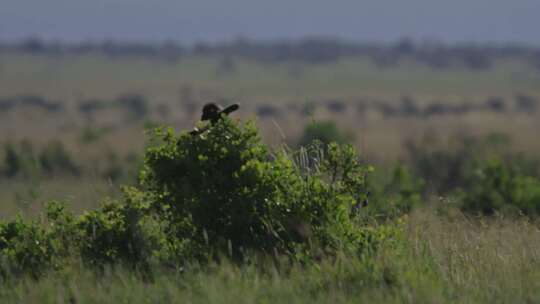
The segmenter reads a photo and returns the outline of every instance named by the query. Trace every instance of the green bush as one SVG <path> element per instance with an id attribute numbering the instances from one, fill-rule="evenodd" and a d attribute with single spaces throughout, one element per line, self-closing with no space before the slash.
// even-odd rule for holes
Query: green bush
<path id="1" fill-rule="evenodd" d="M 325 145 L 326 155 L 318 147 L 311 151 L 304 151 L 304 158 L 310 158 L 314 166 L 308 170 L 294 162 L 294 156 L 284 151 L 272 153 L 263 145 L 253 124 L 239 125 L 225 118 L 204 135 L 194 136 L 184 133 L 176 137 L 170 129 L 160 133 L 162 143 L 147 150 L 144 168 L 141 175 L 141 183 L 149 195 L 155 200 L 153 204 L 160 217 L 174 224 L 175 239 L 189 239 L 197 249 L 207 248 L 204 252 L 229 252 L 237 255 L 245 250 L 276 251 L 290 253 L 300 244 L 315 242 L 324 248 L 337 249 L 339 243 L 348 243 L 344 238 L 354 238 L 358 232 L 351 222 L 351 208 L 366 191 L 365 178 L 368 168 L 360 164 L 352 146 Z"/>
<path id="2" fill-rule="evenodd" d="M 36 278 L 51 269 L 57 269 L 61 267 L 62 259 L 68 256 L 75 239 L 75 231 L 72 224 L 74 219 L 72 215 L 66 212 L 62 204 L 55 202 L 50 202 L 47 207 L 47 225 L 36 221 L 28 221 L 19 216 L 15 220 L 7 222 L 0 222 L 0 275 L 5 278 L 9 275 L 29 275 Z"/>
<path id="3" fill-rule="evenodd" d="M 151 273 L 151 265 L 159 264 L 177 267 L 196 261 L 203 262 L 226 255 L 237 261 L 242 261 L 254 254 L 265 254 L 307 261 L 343 253 L 363 255 L 372 253 L 395 233 L 395 229 L 389 226 L 359 225 L 352 208 L 367 197 L 366 175 L 371 171 L 370 167 L 361 165 L 352 146 L 320 143 L 295 151 L 281 150 L 272 152 L 262 143 L 254 125 L 237 123 L 225 118 L 205 132 L 194 136 L 186 132 L 176 135 L 170 129 L 158 131 L 146 153 L 138 187 L 123 187 L 124 197 L 117 201 L 106 200 L 99 209 L 75 217 L 59 203 L 48 204 L 46 222 L 25 221 L 20 218 L 0 224 L 0 256 L 2 273 L 28 273 L 36 278 L 48 270 L 60 268 L 70 260 L 79 260 L 92 269 L 103 269 L 108 265 L 121 265 L 146 274 Z"/>
<path id="4" fill-rule="evenodd" d="M 299 141 L 299 146 L 306 146 L 311 144 L 315 141 L 320 141 L 326 144 L 333 142 L 341 144 L 347 143 L 351 141 L 351 135 L 343 132 L 339 130 L 335 123 L 331 121 L 324 121 L 320 122 L 313 122 L 307 125 L 304 130 Z"/>
<path id="5" fill-rule="evenodd" d="M 121 180 L 123 178 L 127 177 L 126 165 L 122 159 L 118 155 L 118 154 L 111 150 L 106 152 L 104 162 L 105 163 L 101 171 L 101 176 L 106 179 L 110 180 L 114 182 Z"/>
<path id="6" fill-rule="evenodd" d="M 106 134 L 110 132 L 112 128 L 110 127 L 101 127 L 101 128 L 89 126 L 85 126 L 80 135 L 79 139 L 81 143 L 88 144 L 95 143 L 102 139 Z"/>
<path id="7" fill-rule="evenodd" d="M 65 173 L 73 175 L 77 175 L 81 172 L 62 143 L 58 141 L 51 141 L 43 148 L 38 157 L 42 172 L 49 175 L 60 173 Z"/>
<path id="8" fill-rule="evenodd" d="M 518 170 L 514 167 L 506 165 L 500 160 L 495 159 L 486 162 L 476 173 L 472 181 L 471 189 L 461 194 L 462 209 L 469 212 L 489 215 L 499 212 L 509 212 L 516 211 L 531 216 L 535 216 L 540 214 L 540 181 L 536 178 L 521 175 Z"/>
<path id="9" fill-rule="evenodd" d="M 379 174 L 374 176 L 376 180 L 370 180 L 371 188 L 369 203 L 360 217 L 370 223 L 375 220 L 385 221 L 394 219 L 410 212 L 415 208 L 421 205 L 425 198 L 423 194 L 425 185 L 424 181 L 413 174 L 408 168 L 398 163 L 391 171 L 389 175 L 385 174 Z"/>
<path id="10" fill-rule="evenodd" d="M 421 205 L 423 198 L 424 182 L 411 174 L 410 170 L 401 165 L 396 165 L 393 170 L 389 182 L 385 183 L 383 188 L 383 192 L 378 194 L 376 203 L 374 205 L 375 214 L 380 218 L 387 219 L 391 219 L 409 213 L 415 208 Z"/>
<path id="11" fill-rule="evenodd" d="M 118 97 L 113 103 L 114 107 L 115 106 L 124 108 L 130 112 L 131 119 L 138 120 L 144 118 L 148 114 L 149 108 L 147 99 L 143 96 L 139 94 L 128 94 Z"/>
<path id="12" fill-rule="evenodd" d="M 24 140 L 17 144 L 10 142 L 4 144 L 4 162 L 2 168 L 2 174 L 8 178 L 21 177 L 27 178 L 35 176 L 39 170 L 39 163 L 35 156 L 33 147 L 29 141 Z"/>
<path id="13" fill-rule="evenodd" d="M 26 273 L 36 278 L 52 265 L 54 258 L 54 250 L 53 245 L 46 230 L 37 223 L 25 221 L 19 216 L 13 221 L 0 224 L 0 250 L 1 266 L 0 271 L 3 277 L 9 274 L 17 274 Z"/>
<path id="14" fill-rule="evenodd" d="M 536 160 L 521 154 L 516 153 L 509 150 L 510 140 L 505 134 L 493 133 L 482 137 L 462 136 L 455 136 L 450 138 L 448 143 L 444 143 L 437 137 L 426 137 L 420 142 L 408 142 L 406 145 L 413 174 L 426 181 L 426 190 L 441 195 L 447 195 L 458 189 L 468 191 L 473 183 L 475 172 L 489 159 L 496 157 L 502 160 L 505 164 L 524 174 L 540 177 L 540 163 Z"/>
<path id="15" fill-rule="evenodd" d="M 396 207 L 398 213 L 408 213 L 415 207 L 421 204 L 424 185 L 423 181 L 412 176 L 409 170 L 402 166 L 398 165 L 394 169 L 391 182 L 386 188 L 386 191 L 390 198 L 392 206 Z"/>
<path id="16" fill-rule="evenodd" d="M 441 143 L 439 139 L 427 137 L 423 139 L 421 143 L 409 142 L 406 144 L 413 173 L 417 176 L 427 181 L 427 190 L 441 195 L 449 193 L 459 188 L 466 188 L 470 185 L 471 177 L 480 160 L 485 157 L 486 150 L 489 150 L 486 143 L 482 140 L 470 137 L 459 136 L 451 139 L 449 145 Z"/>
<path id="17" fill-rule="evenodd" d="M 62 143 L 58 141 L 50 141 L 40 150 L 35 149 L 33 145 L 28 140 L 23 140 L 17 144 L 8 142 L 4 146 L 4 162 L 1 169 L 3 175 L 9 178 L 21 177 L 24 178 L 32 178 L 41 175 L 65 174 L 72 175 L 78 175 L 81 169 L 76 165 L 71 156 Z"/>
<path id="18" fill-rule="evenodd" d="M 86 264 L 100 268 L 106 265 L 121 263 L 127 266 L 144 270 L 148 265 L 151 259 L 152 251 L 157 249 L 158 236 L 152 233 L 152 228 L 155 224 L 149 213 L 149 203 L 145 201 L 140 193 L 135 188 L 123 188 L 125 200 L 121 203 L 113 201 L 105 201 L 99 209 L 92 211 L 86 212 L 76 220 L 77 236 L 81 257 Z"/>

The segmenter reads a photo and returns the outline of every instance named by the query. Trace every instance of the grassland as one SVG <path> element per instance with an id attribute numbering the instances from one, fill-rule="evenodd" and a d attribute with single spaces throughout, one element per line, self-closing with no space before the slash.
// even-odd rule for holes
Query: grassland
<path id="1" fill-rule="evenodd" d="M 61 137 L 73 150 L 82 150 L 76 146 L 82 129 L 89 125 L 96 128 L 104 125 L 113 130 L 102 139 L 105 144 L 119 151 L 141 151 L 142 143 L 140 139 L 144 123 L 123 123 L 122 113 L 111 111 L 99 112 L 99 117 L 89 122 L 76 109 L 81 102 L 92 100 L 109 101 L 123 94 L 140 94 L 148 100 L 149 111 L 144 120 L 171 125 L 179 129 L 188 129 L 198 120 L 198 108 L 209 101 L 241 102 L 240 118 L 258 118 L 266 139 L 273 143 L 285 142 L 292 143 L 299 136 L 305 124 L 313 119 L 330 119 L 338 122 L 340 127 L 356 134 L 356 143 L 368 154 L 387 159 L 395 159 L 399 154 L 402 139 L 416 137 L 433 129 L 442 136 L 458 132 L 480 132 L 503 131 L 515 137 L 517 148 L 538 152 L 540 147 L 533 147 L 531 130 L 537 127 L 537 114 L 522 115 L 514 113 L 513 101 L 516 95 L 524 94 L 537 98 L 540 94 L 540 75 L 537 70 L 515 59 L 499 60 L 489 69 L 475 70 L 457 64 L 446 69 L 436 69 L 403 59 L 398 65 L 386 68 L 379 67 L 365 57 L 345 57 L 335 62 L 320 64 L 289 62 L 270 65 L 236 57 L 225 71 L 221 71 L 221 58 L 213 56 L 188 56 L 172 62 L 142 57 L 109 57 L 101 55 L 80 55 L 52 56 L 9 53 L 1 53 L 0 58 L 0 97 L 35 95 L 65 104 L 65 112 L 54 114 L 43 113 L 38 110 L 20 110 L 2 114 L 2 139 L 28 138 L 39 141 L 45 138 Z M 438 115 L 426 120 L 415 117 L 387 116 L 374 109 L 362 110 L 366 105 L 399 105 L 404 97 L 412 98 L 416 106 L 421 107 L 432 104 L 466 104 L 474 107 L 493 97 L 501 98 L 506 109 L 505 113 L 480 111 L 457 115 Z M 258 112 L 264 104 L 275 108 L 275 113 L 263 116 Z M 326 102 L 336 101 L 343 105 L 340 111 L 326 109 Z M 305 115 L 301 109 L 312 102 L 317 106 L 313 114 Z"/>
<path id="2" fill-rule="evenodd" d="M 30 180 L 3 180 L 0 187 L 0 201 L 2 201 L 2 206 L 0 209 L 0 219 L 10 219 L 19 214 L 27 218 L 38 218 L 42 213 L 44 203 L 52 200 L 66 202 L 71 210 L 80 213 L 86 210 L 91 210 L 96 208 L 105 197 L 116 197 L 119 192 L 119 184 L 108 181 L 103 178 L 93 177 L 77 178 L 59 177 L 50 179 L 43 178 Z"/>
<path id="3" fill-rule="evenodd" d="M 484 135 L 497 131 L 512 137 L 512 149 L 534 155 L 540 153 L 540 145 L 536 139 L 540 112 L 516 111 L 515 96 L 524 95 L 538 99 L 540 95 L 540 73 L 517 58 L 498 60 L 488 69 L 472 69 L 457 63 L 441 70 L 406 59 L 391 67 L 379 67 L 367 57 L 344 57 L 334 62 L 311 64 L 298 61 L 287 61 L 277 64 L 268 64 L 235 57 L 224 69 L 223 58 L 218 56 L 185 56 L 172 62 L 150 57 L 125 56 L 113 57 L 97 54 L 51 56 L 36 54 L 4 52 L 0 55 L 0 100 L 23 96 L 37 96 L 62 106 L 62 110 L 53 112 L 38 107 L 26 106 L 0 112 L 0 143 L 15 142 L 26 139 L 39 146 L 53 140 L 60 140 L 76 162 L 88 167 L 77 189 L 87 185 L 109 183 L 108 179 L 95 172 L 106 164 L 109 156 L 114 154 L 121 160 L 142 154 L 146 139 L 143 132 L 149 125 L 166 124 L 178 130 L 191 129 L 199 118 L 199 110 L 205 102 L 241 102 L 241 111 L 234 116 L 242 119 L 256 119 L 265 141 L 274 145 L 295 145 L 305 125 L 315 120 L 332 120 L 343 130 L 351 134 L 353 141 L 367 161 L 378 164 L 391 163 L 405 158 L 404 142 L 418 140 L 426 134 L 438 138 L 443 145 L 450 145 L 449 138 L 456 134 Z M 426 116 L 401 114 L 404 98 L 411 99 L 420 110 L 447 105 L 462 105 L 474 109 L 460 114 L 446 113 Z M 111 106 L 116 98 L 126 94 L 138 94 L 145 99 L 147 110 L 137 119 L 131 119 L 130 109 Z M 16 205 L 16 197 L 20 187 L 2 184 L 11 206 Z M 81 104 L 104 102 L 105 107 L 90 114 L 81 112 Z M 483 109 L 488 98 L 500 98 L 503 103 L 503 110 Z M 51 183 L 61 184 L 67 178 L 59 176 L 47 181 L 34 181 L 34 185 Z M 33 205 L 48 197 L 62 199 L 63 195 L 38 195 Z M 78 201 L 89 201 L 82 196 Z"/>
<path id="4" fill-rule="evenodd" d="M 60 140 L 75 163 L 83 166 L 79 175 L 57 174 L 14 178 L 0 177 L 0 220 L 12 219 L 19 212 L 23 217 L 39 219 L 45 201 L 62 200 L 77 214 L 96 208 L 104 197 L 118 197 L 120 184 L 133 182 L 146 143 L 145 130 L 157 124 L 167 124 L 179 130 L 191 129 L 199 118 L 199 109 L 206 101 L 241 102 L 241 111 L 234 116 L 242 120 L 255 119 L 266 143 L 295 145 L 306 124 L 316 120 L 331 120 L 351 135 L 364 160 L 385 174 L 388 164 L 407 159 L 404 143 L 409 140 L 417 141 L 424 137 L 435 138 L 442 147 L 452 148 L 451 137 L 456 134 L 483 135 L 496 132 L 508 135 L 512 140 L 505 148 L 535 157 L 540 153 L 537 131 L 540 127 L 540 111 L 519 111 L 516 101 L 521 94 L 540 101 L 540 72 L 518 60 L 497 60 L 491 68 L 477 70 L 456 64 L 444 69 L 433 68 L 404 59 L 394 66 L 384 68 L 363 57 L 344 57 L 334 63 L 310 64 L 294 61 L 271 65 L 235 57 L 224 67 L 223 58 L 214 56 L 187 56 L 171 61 L 132 56 L 109 57 L 98 54 L 51 56 L 0 52 L 0 101 L 20 96 L 38 96 L 63 106 L 56 112 L 33 106 L 23 106 L 0 112 L 0 144 L 30 140 L 36 151 L 52 140 Z M 461 213 L 451 199 L 426 196 L 421 207 L 388 223 L 399 228 L 400 236 L 369 258 L 342 256 L 336 259 L 304 264 L 266 262 L 240 265 L 224 260 L 209 267 L 194 264 L 180 270 L 156 269 L 153 279 L 142 278 L 135 273 L 118 267 L 95 273 L 76 261 L 62 271 L 49 273 L 40 280 L 26 279 L 1 282 L 0 295 L 3 303 L 168 303 L 172 302 L 215 303 L 333 302 L 342 303 L 372 302 L 379 303 L 536 303 L 540 297 L 540 226 L 537 220 L 518 216 L 477 217 Z M 128 94 L 137 94 L 144 97 L 148 110 L 140 117 L 133 119 L 131 110 L 115 105 L 116 98 Z M 457 114 L 447 110 L 430 115 L 420 114 L 434 105 L 469 106 L 474 109 Z M 117 164 L 131 173 L 114 180 L 103 173 Z M 105 106 L 91 114 L 81 112 L 81 104 L 104 101 Z M 405 114 L 402 107 L 408 97 L 421 113 Z M 503 109 L 486 107 L 486 101 L 493 98 L 502 100 Z M 0 159 L 5 159 L 6 151 L 0 151 Z"/>
<path id="5" fill-rule="evenodd" d="M 401 238 L 370 259 L 348 258 L 344 257 L 314 265 L 290 265 L 286 263 L 278 267 L 269 262 L 266 266 L 239 266 L 225 261 L 208 268 L 192 267 L 179 272 L 164 271 L 150 281 L 142 280 L 132 273 L 121 269 L 110 269 L 101 274 L 96 274 L 75 266 L 62 273 L 53 273 L 39 281 L 28 280 L 0 287 L 0 293 L 4 303 L 115 303 L 119 302 L 140 303 L 160 303 L 179 302 L 202 303 L 277 303 L 359 303 L 534 303 L 538 301 L 540 250 L 539 232 L 537 223 L 522 219 L 475 219 L 447 208 L 436 208 L 426 207 L 400 219 L 396 224 L 403 228 Z"/>
<path id="6" fill-rule="evenodd" d="M 388 99 L 396 99 L 408 94 L 424 101 L 435 98 L 444 100 L 465 98 L 478 99 L 493 96 L 511 96 L 522 91 L 538 96 L 540 80 L 537 70 L 516 60 L 499 60 L 492 68 L 485 70 L 473 70 L 459 65 L 441 70 L 432 68 L 404 60 L 398 65 L 390 68 L 379 68 L 367 58 L 359 57 L 343 58 L 335 62 L 320 64 L 311 64 L 292 62 L 271 65 L 236 58 L 226 72 L 220 72 L 220 58 L 212 57 L 192 56 L 169 62 L 149 58 L 125 57 L 112 58 L 101 55 L 74 55 L 54 57 L 42 55 L 25 55 L 8 53 L 0 55 L 0 80 L 2 84 L 0 95 L 5 96 L 33 93 L 54 99 L 73 101 L 83 98 L 112 98 L 119 94 L 130 92 L 142 93 L 154 102 L 177 102 L 182 86 L 192 85 L 202 98 L 228 98 L 246 103 L 267 102 L 303 101 L 328 98 L 353 99 L 362 97 Z"/>

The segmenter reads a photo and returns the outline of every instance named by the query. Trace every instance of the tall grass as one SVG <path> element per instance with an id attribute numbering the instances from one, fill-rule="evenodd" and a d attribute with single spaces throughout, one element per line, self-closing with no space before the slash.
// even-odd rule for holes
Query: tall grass
<path id="1" fill-rule="evenodd" d="M 247 263 L 239 266 L 225 260 L 203 268 L 192 265 L 179 271 L 159 270 L 152 280 L 143 280 L 132 272 L 119 269 L 108 269 L 99 274 L 85 270 L 76 263 L 61 273 L 55 273 L 38 281 L 30 280 L 17 281 L 0 287 L 0 296 L 5 303 L 27 302 L 32 303 L 157 303 L 179 302 L 202 303 L 273 303 L 277 302 L 298 303 L 328 302 L 345 303 L 371 302 L 378 303 L 536 303 L 540 297 L 540 235 L 537 223 L 525 219 L 487 218 L 471 218 L 454 209 L 424 207 L 398 220 L 395 224 L 401 226 L 403 233 L 397 242 L 389 245 L 369 259 L 341 256 L 331 261 L 305 265 L 270 262 Z"/>

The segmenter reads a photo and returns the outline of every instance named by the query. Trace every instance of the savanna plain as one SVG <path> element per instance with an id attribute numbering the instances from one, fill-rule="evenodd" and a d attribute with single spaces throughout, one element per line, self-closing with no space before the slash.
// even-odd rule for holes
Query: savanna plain
<path id="1" fill-rule="evenodd" d="M 277 43 L 238 41 L 187 48 L 172 44 L 156 45 L 89 44 L 67 45 L 30 40 L 19 44 L 0 44 L 0 298 L 2 303 L 168 303 L 172 302 L 219 303 L 288 302 L 463 303 L 535 303 L 540 301 L 540 142 L 540 49 L 514 46 L 460 46 L 417 44 L 407 41 L 385 45 L 353 45 L 324 40 Z M 240 109 L 214 123 L 200 122 L 202 107 L 209 101 L 225 106 L 238 102 Z M 195 135 L 187 133 L 197 126 L 205 131 Z"/>

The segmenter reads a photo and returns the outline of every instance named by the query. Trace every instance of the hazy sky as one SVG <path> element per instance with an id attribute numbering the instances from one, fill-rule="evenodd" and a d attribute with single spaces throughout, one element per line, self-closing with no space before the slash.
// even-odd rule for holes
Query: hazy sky
<path id="1" fill-rule="evenodd" d="M 207 41 L 223 40 L 240 36 L 260 39 L 293 38 L 309 35 L 324 36 L 335 36 L 356 41 L 393 41 L 405 36 L 417 39 L 434 38 L 449 42 L 516 42 L 540 45 L 540 0 L 337 0 L 187 0 L 0 0 L 0 40 L 8 40 L 31 36 L 76 41 L 91 39 L 100 40 L 107 38 L 142 41 L 159 41 L 171 39 L 186 43 L 202 40 Z"/>

